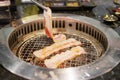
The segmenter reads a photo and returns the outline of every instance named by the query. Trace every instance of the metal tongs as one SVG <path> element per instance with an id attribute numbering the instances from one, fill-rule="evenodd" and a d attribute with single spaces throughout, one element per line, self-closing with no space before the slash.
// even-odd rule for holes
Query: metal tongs
<path id="1" fill-rule="evenodd" d="M 30 0 L 33 2 L 44 10 L 47 11 L 47 7 L 46 7 L 35 0 Z"/>

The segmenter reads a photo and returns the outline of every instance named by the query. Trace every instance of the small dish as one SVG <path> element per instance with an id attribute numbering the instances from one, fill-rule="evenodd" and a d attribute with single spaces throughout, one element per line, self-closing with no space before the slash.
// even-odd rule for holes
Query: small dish
<path id="1" fill-rule="evenodd" d="M 115 15 L 105 14 L 107 15 L 103 16 L 103 20 L 107 22 L 114 22 L 118 20 L 118 19 Z"/>
<path id="2" fill-rule="evenodd" d="M 120 12 L 115 12 L 115 14 L 119 19 L 120 17 Z"/>

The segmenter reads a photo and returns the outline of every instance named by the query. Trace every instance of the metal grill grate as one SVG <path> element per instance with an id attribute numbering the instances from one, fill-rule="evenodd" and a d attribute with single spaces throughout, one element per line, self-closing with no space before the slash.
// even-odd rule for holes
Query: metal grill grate
<path id="1" fill-rule="evenodd" d="M 15 54 L 21 59 L 27 62 L 30 62 L 32 64 L 39 65 L 37 66 L 45 67 L 44 62 L 45 61 L 40 61 L 39 59 L 35 58 L 34 54 L 33 56 L 33 51 L 41 49 L 52 44 L 54 42 L 50 39 L 49 39 L 44 35 L 41 35 L 34 37 L 28 40 L 22 44 L 17 52 L 19 53 Z M 59 66 L 58 68 L 74 67 L 75 67 L 91 63 L 92 62 L 101 56 L 99 55 L 98 54 L 98 53 L 96 49 L 92 43 L 84 38 L 79 37 L 79 36 L 67 34 L 64 34 L 68 37 L 66 38 L 75 38 L 77 40 L 82 42 L 82 46 L 88 54 L 83 54 L 71 60 L 67 61 L 66 61 Z M 60 51 L 58 52 L 53 53 L 55 54 L 53 54 L 49 56 L 54 56 L 56 54 L 60 53 Z M 61 50 L 64 51 L 68 49 L 63 49 L 65 50 Z"/>
<path id="2" fill-rule="evenodd" d="M 53 19 L 52 23 L 53 21 L 52 27 L 53 25 L 53 30 L 54 34 L 62 33 L 66 35 L 68 39 L 69 38 L 74 38 L 79 41 L 81 41 L 83 45 L 81 46 L 89 53 L 87 54 L 83 54 L 79 56 L 74 59 L 67 61 L 66 61 L 59 66 L 58 68 L 76 67 L 79 66 L 91 63 L 92 62 L 93 62 L 100 57 L 105 51 L 107 49 L 108 43 L 106 36 L 99 30 L 95 27 L 93 26 L 80 21 L 65 17 L 58 17 Z M 11 49 L 16 56 L 22 60 L 30 63 L 34 65 L 37 65 L 43 67 L 47 67 L 44 65 L 44 61 L 41 61 L 33 55 L 33 51 L 41 49 L 52 44 L 54 42 L 50 39 L 49 39 L 45 36 L 44 29 L 43 20 L 41 19 L 29 23 L 23 24 L 25 25 L 20 25 L 18 28 L 13 31 L 9 37 L 8 41 L 10 49 Z M 61 52 L 56 52 L 53 54 L 46 58 L 49 58 Z M 69 47 L 68 49 L 65 49 L 59 51 L 64 51 L 70 49 Z"/>

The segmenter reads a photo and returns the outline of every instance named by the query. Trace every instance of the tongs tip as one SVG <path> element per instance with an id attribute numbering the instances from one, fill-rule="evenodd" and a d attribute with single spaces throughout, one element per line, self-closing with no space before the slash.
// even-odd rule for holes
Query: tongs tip
<path id="1" fill-rule="evenodd" d="M 47 7 L 46 7 L 43 5 L 39 3 L 35 0 L 30 0 L 33 2 L 44 10 L 47 11 L 48 10 Z"/>

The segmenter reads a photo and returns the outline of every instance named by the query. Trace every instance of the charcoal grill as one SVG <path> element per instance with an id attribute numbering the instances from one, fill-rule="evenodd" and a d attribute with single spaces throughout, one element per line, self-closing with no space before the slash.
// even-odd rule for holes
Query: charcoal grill
<path id="1" fill-rule="evenodd" d="M 82 42 L 82 46 L 88 54 L 83 54 L 79 56 L 74 59 L 67 61 L 66 61 L 60 65 L 57 69 L 50 69 L 45 67 L 44 62 L 35 57 L 33 54 L 34 51 L 37 50 L 41 49 L 54 43 L 52 40 L 46 37 L 44 30 L 43 15 L 39 15 L 39 18 L 36 19 L 34 16 L 29 16 L 33 19 L 29 20 L 23 20 L 23 24 L 18 25 L 16 28 L 10 27 L 10 25 L 8 25 L 0 30 L 1 35 L 0 36 L 0 61 L 3 66 L 10 71 L 15 74 L 28 79 L 37 80 L 64 80 L 62 79 L 69 80 L 85 80 L 93 78 L 105 73 L 109 71 L 117 65 L 120 61 L 120 38 L 118 34 L 110 28 L 107 26 L 101 23 L 100 22 L 90 18 L 82 16 L 69 14 L 53 14 L 53 21 L 52 19 L 53 25 L 52 23 L 54 35 L 57 34 L 61 33 L 66 35 L 68 39 L 69 38 L 74 38 L 77 40 Z M 55 52 L 55 53 L 49 56 L 48 58 L 55 55 L 59 53 L 60 52 Z M 69 48 L 62 50 L 64 51 L 68 49 Z M 28 16 L 26 19 L 30 19 Z"/>

